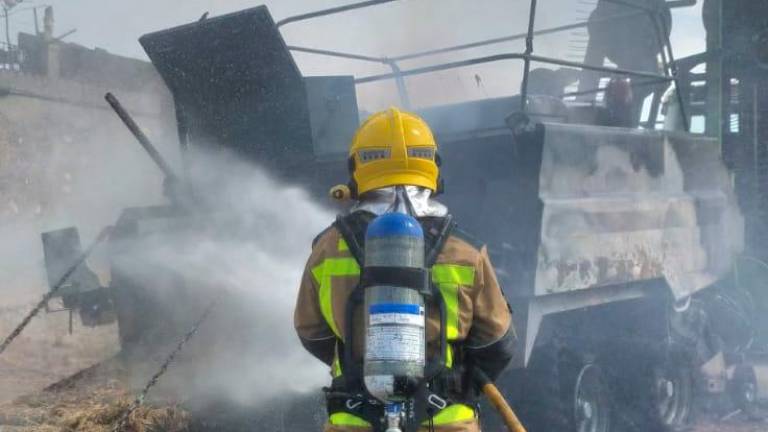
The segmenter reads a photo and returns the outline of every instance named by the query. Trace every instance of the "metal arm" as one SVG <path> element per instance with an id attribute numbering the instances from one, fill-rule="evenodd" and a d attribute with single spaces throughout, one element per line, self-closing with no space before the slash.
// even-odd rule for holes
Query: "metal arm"
<path id="1" fill-rule="evenodd" d="M 106 93 L 105 99 L 113 109 L 118 116 L 135 137 L 169 181 L 176 181 L 178 178 L 172 169 L 159 153 L 155 147 L 118 100 L 112 93 Z"/>
<path id="2" fill-rule="evenodd" d="M 611 74 L 632 76 L 653 79 L 657 79 L 669 82 L 674 79 L 667 76 L 651 73 L 634 71 L 625 69 L 595 66 L 580 63 L 521 53 L 507 53 L 470 59 L 401 71 L 400 74 L 404 77 L 429 73 L 437 71 L 453 69 L 468 66 L 506 60 L 525 60 L 526 58 L 533 62 L 558 65 L 567 67 L 578 68 L 603 72 Z M 396 75 L 392 73 L 367 76 L 355 79 L 355 84 L 360 84 L 385 80 L 396 78 Z"/>

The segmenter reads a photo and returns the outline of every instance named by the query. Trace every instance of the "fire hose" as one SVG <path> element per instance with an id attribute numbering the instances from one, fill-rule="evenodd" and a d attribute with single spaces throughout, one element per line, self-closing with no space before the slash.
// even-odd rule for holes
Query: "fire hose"
<path id="1" fill-rule="evenodd" d="M 502 418 L 505 425 L 510 432 L 526 432 L 525 428 L 520 421 L 517 416 L 498 389 L 488 377 L 486 374 L 479 370 L 474 370 L 474 376 L 476 383 Z"/>

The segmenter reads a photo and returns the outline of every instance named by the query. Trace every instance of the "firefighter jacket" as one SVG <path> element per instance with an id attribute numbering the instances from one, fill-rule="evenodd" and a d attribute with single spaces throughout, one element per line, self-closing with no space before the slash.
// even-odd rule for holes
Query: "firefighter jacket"
<path id="1" fill-rule="evenodd" d="M 485 247 L 477 244 L 455 229 L 446 239 L 430 271 L 432 281 L 439 290 L 445 305 L 448 348 L 445 354 L 445 363 L 449 369 L 460 363 L 479 368 L 492 378 L 497 377 L 512 357 L 512 343 L 514 339 L 510 310 L 500 288 Z M 294 316 L 295 328 L 304 347 L 316 357 L 330 366 L 333 377 L 343 376 L 339 355 L 339 345 L 352 342 L 359 354 L 364 343 L 364 320 L 362 310 L 352 314 L 352 326 L 347 326 L 346 305 L 351 293 L 358 287 L 361 271 L 360 265 L 350 252 L 349 245 L 336 227 L 332 226 L 316 238 L 302 278 Z M 432 419 L 436 431 L 478 431 L 475 408 L 469 404 L 455 403 L 439 411 Z M 326 431 L 370 431 L 370 423 L 347 412 L 329 412 L 330 418 Z M 434 311 L 427 316 L 428 355 L 436 350 L 440 333 L 440 319 Z M 347 328 L 353 328 L 352 334 L 344 334 Z"/>

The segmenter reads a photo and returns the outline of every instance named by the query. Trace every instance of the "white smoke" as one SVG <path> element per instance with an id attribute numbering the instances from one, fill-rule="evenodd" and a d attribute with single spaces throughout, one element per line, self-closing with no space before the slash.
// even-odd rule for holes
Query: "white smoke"
<path id="1" fill-rule="evenodd" d="M 79 228 L 84 248 L 105 225 L 113 224 L 123 208 L 162 201 L 160 190 L 162 178 L 144 151 L 111 111 L 64 103 L 41 101 L 29 97 L 11 96 L 0 101 L 0 237 L 0 310 L 0 338 L 5 338 L 48 289 L 41 237 L 42 232 L 75 226 Z M 69 313 L 40 313 L 0 358 L 0 400 L 33 392 L 107 358 L 119 350 L 115 326 L 88 328 L 81 326 L 75 310 L 72 333 L 69 333 Z M 166 138 L 176 130 L 165 114 L 153 111 L 151 116 L 137 116 L 137 121 L 146 127 L 162 152 L 173 162 L 175 156 L 168 148 L 175 142 Z M 90 260 L 106 285 L 109 280 L 105 267 L 104 248 L 97 248 Z M 52 311 L 61 309 L 61 302 L 55 299 L 49 304 Z M 164 95 L 147 96 L 149 106 Z M 100 103 L 100 93 L 96 93 L 94 105 Z M 26 370 L 24 380 L 14 378 Z"/>
<path id="2" fill-rule="evenodd" d="M 233 157 L 208 155 L 195 157 L 189 168 L 195 198 L 190 217 L 183 216 L 171 222 L 175 227 L 161 230 L 137 241 L 128 240 L 124 254 L 113 257 L 118 266 L 140 285 L 150 287 L 150 295 L 178 316 L 180 323 L 174 331 L 178 339 L 200 314 L 202 306 L 215 299 L 221 300 L 195 337 L 183 351 L 178 366 L 174 366 L 164 380 L 164 389 L 188 399 L 212 397 L 227 398 L 252 406 L 295 392 L 319 391 L 320 387 L 328 384 L 328 368 L 304 351 L 293 329 L 293 311 L 304 266 L 311 250 L 311 240 L 333 220 L 333 214 L 313 202 L 303 190 L 275 181 L 261 170 Z M 147 372 L 152 370 L 170 347 L 149 344 L 149 352 L 155 361 Z M 182 277 L 184 289 L 179 291 L 176 284 L 164 285 L 161 281 L 167 272 Z M 193 229 L 175 229 L 190 223 Z M 146 373 L 136 377 L 143 381 Z M 116 244 L 115 251 L 124 247 Z"/>

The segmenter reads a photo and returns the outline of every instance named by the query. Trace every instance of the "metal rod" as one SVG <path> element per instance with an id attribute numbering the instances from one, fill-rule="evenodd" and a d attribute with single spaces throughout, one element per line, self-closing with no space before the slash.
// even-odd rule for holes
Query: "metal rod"
<path id="1" fill-rule="evenodd" d="M 660 53 L 663 70 L 666 75 L 671 75 L 671 70 L 670 63 L 667 56 L 667 52 L 668 48 L 666 44 L 668 40 L 665 33 L 666 26 L 660 12 L 657 8 L 656 10 L 647 12 L 648 19 L 650 19 L 655 33 Z M 655 130 L 658 117 L 658 112 L 662 97 L 661 92 L 662 89 L 658 88 L 653 93 L 653 97 L 647 122 L 645 126 Z"/>
<path id="2" fill-rule="evenodd" d="M 595 71 L 604 72 L 617 75 L 625 75 L 670 81 L 672 81 L 672 78 L 668 76 L 651 73 L 618 68 L 614 68 L 590 65 L 582 63 L 563 60 L 533 55 L 529 58 L 534 62 L 564 66 Z"/>
<path id="3" fill-rule="evenodd" d="M 663 20 L 658 13 L 648 11 L 647 14 L 653 25 L 655 35 L 656 35 L 661 57 L 662 63 L 665 73 L 669 74 L 671 70 L 667 55 L 667 50 L 665 33 L 666 25 L 660 21 L 664 21 Z"/>
<path id="4" fill-rule="evenodd" d="M 624 6 L 629 8 L 638 9 L 646 11 L 654 12 L 655 7 L 647 6 L 639 4 L 624 0 L 604 0 L 604 1 Z M 675 8 L 694 6 L 697 4 L 697 0 L 674 0 L 672 1 L 665 2 L 665 6 L 669 7 L 670 9 Z"/>
<path id="5" fill-rule="evenodd" d="M 311 19 L 324 16 L 335 14 L 357 9 L 393 2 L 399 0 L 368 0 L 370 1 L 365 1 L 341 6 L 317 11 L 293 16 L 289 17 L 277 22 L 276 27 L 279 28 L 287 24 Z"/>
<path id="6" fill-rule="evenodd" d="M 34 20 L 35 34 L 38 35 L 40 34 L 39 27 L 38 16 L 37 11 L 37 7 L 33 7 L 32 9 L 33 15 Z"/>
<path id="7" fill-rule="evenodd" d="M 74 33 L 78 31 L 77 30 L 76 28 L 74 29 L 72 29 L 59 36 L 54 38 L 53 41 L 60 41 Z"/>
<path id="8" fill-rule="evenodd" d="M 480 41 L 424 51 L 398 56 L 391 57 L 392 60 L 400 61 L 413 59 L 437 54 L 474 48 L 501 43 L 524 39 L 528 36 L 527 32 Z M 556 33 L 585 27 L 589 25 L 589 21 L 580 22 L 536 31 L 532 35 L 538 36 Z M 600 22 L 630 18 L 644 13 L 636 11 L 628 13 L 616 15 L 595 20 L 592 22 Z"/>
<path id="9" fill-rule="evenodd" d="M 174 104 L 177 123 L 177 133 L 179 141 L 180 154 L 182 163 L 181 166 L 183 179 L 188 181 L 190 178 L 189 169 L 190 165 L 189 160 L 189 148 L 190 122 L 184 108 L 177 99 L 174 99 Z"/>
<path id="10" fill-rule="evenodd" d="M 368 56 L 329 50 L 312 48 L 295 46 L 287 46 L 287 50 L 293 51 L 328 56 L 348 59 L 365 61 L 386 64 L 390 62 L 385 58 L 380 58 Z"/>
<path id="11" fill-rule="evenodd" d="M 106 93 L 105 99 L 130 131 L 135 137 L 167 178 L 176 181 L 177 177 L 174 172 L 140 128 L 114 95 L 111 93 Z"/>
<path id="12" fill-rule="evenodd" d="M 571 92 L 564 93 L 559 96 L 564 97 L 579 96 L 598 93 L 606 90 L 604 88 L 595 88 L 586 90 Z M 634 86 L 642 86 L 651 85 L 670 82 L 668 77 L 664 79 L 657 79 L 645 81 L 635 82 L 631 84 Z"/>
<path id="13" fill-rule="evenodd" d="M 475 48 L 527 38 L 528 32 L 517 34 L 440 48 L 385 58 L 322 49 L 294 46 L 287 46 L 289 50 L 294 51 L 357 60 L 384 63 L 391 61 L 397 61 L 397 62 L 451 52 Z M 540 30 L 533 32 L 534 36 L 546 35 L 585 27 L 589 25 L 589 21 L 579 22 Z M 594 20 L 595 23 L 630 18 L 640 15 L 645 15 L 643 11 L 628 12 L 630 13 L 619 14 Z"/>
<path id="14" fill-rule="evenodd" d="M 676 0 L 672 1 L 669 1 L 665 4 L 670 8 L 677 8 L 694 6 L 697 4 L 697 0 Z"/>
<path id="15" fill-rule="evenodd" d="M 754 195 L 758 200 L 762 201 L 762 194 L 760 192 L 760 171 L 759 167 L 760 147 L 759 131 L 760 119 L 760 113 L 758 101 L 759 93 L 758 85 L 755 81 L 752 85 L 753 94 L 752 97 L 752 118 L 753 122 L 752 126 L 753 144 L 753 166 L 754 184 L 755 188 Z M 738 119 L 739 123 L 739 134 L 742 130 L 741 124 L 744 118 L 741 112 Z M 763 206 L 763 202 L 758 202 L 758 209 Z"/>
<path id="16" fill-rule="evenodd" d="M 530 5 L 528 28 L 526 39 L 526 43 L 523 75 L 521 87 L 521 98 L 520 105 L 521 103 L 520 111 L 524 113 L 527 111 L 528 81 L 529 79 L 531 60 L 531 56 L 534 50 L 533 43 L 534 32 L 537 4 L 537 0 L 531 0 Z"/>
<path id="17" fill-rule="evenodd" d="M 401 71 L 399 75 L 406 76 L 418 75 L 436 71 L 446 70 L 468 66 L 505 60 L 518 60 L 523 58 L 524 54 L 499 54 L 490 56 L 482 57 L 459 61 L 423 67 Z M 394 73 L 372 75 L 355 79 L 355 84 L 361 84 L 392 79 L 396 77 Z"/>
<path id="18" fill-rule="evenodd" d="M 389 61 L 388 64 L 392 70 L 397 88 L 400 101 L 403 107 L 407 109 L 411 109 L 411 104 L 406 85 L 401 69 L 395 61 Z"/>
<path id="19" fill-rule="evenodd" d="M 663 80 L 668 82 L 674 80 L 666 76 L 617 68 L 603 67 L 533 55 L 529 56 L 523 53 L 506 53 L 441 64 L 401 71 L 403 77 L 428 73 L 432 72 L 452 69 L 474 65 L 507 60 L 523 60 L 527 57 L 533 62 L 557 65 L 621 75 Z M 386 73 L 386 74 L 372 75 L 355 79 L 355 84 L 362 84 L 396 78 L 394 73 Z"/>
<path id="20" fill-rule="evenodd" d="M 671 43 L 670 32 L 664 19 L 658 19 L 657 23 L 661 28 L 660 36 L 664 37 L 664 43 L 662 44 L 662 48 L 667 50 L 669 72 L 666 73 L 670 74 L 675 85 L 675 93 L 678 101 L 680 114 L 683 122 L 683 127 L 686 132 L 690 131 L 690 123 L 687 116 L 687 110 L 685 106 L 685 99 L 682 93 L 683 90 L 680 84 L 679 73 L 678 67 L 676 62 Z"/>
<path id="21" fill-rule="evenodd" d="M 646 127 L 650 129 L 655 129 L 658 121 L 659 108 L 661 104 L 662 98 L 661 89 L 659 89 L 653 93 L 653 97 L 652 99 L 648 118 L 646 122 Z M 642 113 L 641 118 L 642 120 Z"/>
<path id="22" fill-rule="evenodd" d="M 644 5 L 638 4 L 623 0 L 602 0 L 608 3 L 612 3 L 624 6 L 628 8 L 636 9 L 641 10 L 647 12 L 654 12 L 653 8 Z"/>
<path id="23" fill-rule="evenodd" d="M 7 7 L 4 7 L 4 11 L 5 27 L 6 37 L 7 49 L 10 54 L 11 51 L 11 41 L 10 30 L 9 11 Z"/>
<path id="24" fill-rule="evenodd" d="M 410 100 L 405 82 L 401 73 L 401 70 L 396 60 L 392 59 L 372 57 L 368 56 L 328 50 L 293 46 L 286 47 L 292 51 L 308 53 L 348 59 L 365 61 L 384 64 L 390 67 L 395 79 L 398 91 L 399 98 L 402 106 L 407 109 L 411 106 Z"/>

